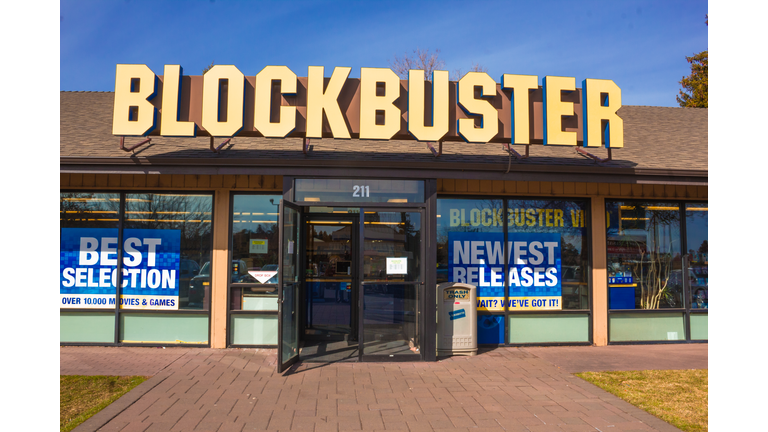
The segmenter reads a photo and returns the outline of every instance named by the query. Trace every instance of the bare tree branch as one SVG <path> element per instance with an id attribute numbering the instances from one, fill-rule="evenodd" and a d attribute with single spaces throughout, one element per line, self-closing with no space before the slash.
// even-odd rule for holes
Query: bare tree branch
<path id="1" fill-rule="evenodd" d="M 432 72 L 436 70 L 442 70 L 445 66 L 445 62 L 439 58 L 440 49 L 437 49 L 431 53 L 429 49 L 423 50 L 416 48 L 411 55 L 407 53 L 400 57 L 396 55 L 389 63 L 393 71 L 402 79 L 408 79 L 408 70 L 416 69 L 425 71 L 425 80 L 430 80 L 432 76 Z"/>
<path id="2" fill-rule="evenodd" d="M 481 72 L 488 73 L 488 69 L 478 63 L 474 63 L 471 67 L 468 72 Z M 455 69 L 451 78 L 452 81 L 457 81 L 461 79 L 465 74 L 461 69 Z"/>

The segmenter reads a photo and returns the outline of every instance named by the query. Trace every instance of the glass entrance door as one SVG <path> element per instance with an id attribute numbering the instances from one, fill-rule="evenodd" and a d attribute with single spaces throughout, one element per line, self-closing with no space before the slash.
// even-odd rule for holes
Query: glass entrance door
<path id="1" fill-rule="evenodd" d="M 279 210 L 281 217 L 279 232 L 280 244 L 279 250 L 278 313 L 279 324 L 278 329 L 278 371 L 280 374 L 294 363 L 299 360 L 299 292 L 301 285 L 301 281 L 299 277 L 299 247 L 300 225 L 300 208 L 291 203 L 281 200 Z"/>
<path id="2" fill-rule="evenodd" d="M 305 305 L 306 315 L 304 333 L 304 343 L 300 353 L 303 361 L 333 361 L 358 359 L 358 282 L 358 233 L 359 215 L 325 214 L 309 214 L 306 218 L 303 228 L 305 242 L 304 251 L 305 275 Z"/>
<path id="3" fill-rule="evenodd" d="M 422 359 L 421 338 L 425 333 L 422 312 L 425 301 L 424 209 L 383 208 L 379 209 L 360 208 L 351 213 L 313 213 L 311 207 L 299 217 L 299 210 L 285 201 L 281 209 L 280 316 L 280 333 L 279 371 L 283 370 L 296 360 L 327 362 L 348 360 L 367 361 L 417 361 Z"/>
<path id="4" fill-rule="evenodd" d="M 361 359 L 365 361 L 414 361 L 422 358 L 420 338 L 424 330 L 420 312 L 424 299 L 424 258 L 422 212 L 417 210 L 409 211 L 389 209 L 375 210 L 366 208 L 363 212 L 361 234 L 362 241 L 361 286 L 362 291 L 360 324 L 361 328 Z"/>

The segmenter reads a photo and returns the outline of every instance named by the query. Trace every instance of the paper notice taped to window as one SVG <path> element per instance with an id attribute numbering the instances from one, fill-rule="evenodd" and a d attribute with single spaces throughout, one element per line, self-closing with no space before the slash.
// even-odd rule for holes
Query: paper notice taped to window
<path id="1" fill-rule="evenodd" d="M 251 239 L 249 245 L 249 254 L 264 254 L 268 253 L 268 239 Z"/>
<path id="2" fill-rule="evenodd" d="M 388 275 L 403 275 L 407 274 L 407 257 L 386 257 L 386 267 Z"/>

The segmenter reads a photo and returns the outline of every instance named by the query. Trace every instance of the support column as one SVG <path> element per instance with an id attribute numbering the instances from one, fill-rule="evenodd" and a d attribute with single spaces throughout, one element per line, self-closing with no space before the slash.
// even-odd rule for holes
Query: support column
<path id="1" fill-rule="evenodd" d="M 213 214 L 214 216 L 211 285 L 210 289 L 211 325 L 211 348 L 226 348 L 227 322 L 227 286 L 229 274 L 229 240 L 230 194 L 228 189 L 215 189 Z"/>
<path id="2" fill-rule="evenodd" d="M 595 346 L 606 346 L 608 341 L 608 312 L 607 260 L 606 251 L 607 246 L 606 239 L 606 213 L 604 197 L 591 196 L 591 222 L 592 272 L 592 320 L 593 342 Z"/>

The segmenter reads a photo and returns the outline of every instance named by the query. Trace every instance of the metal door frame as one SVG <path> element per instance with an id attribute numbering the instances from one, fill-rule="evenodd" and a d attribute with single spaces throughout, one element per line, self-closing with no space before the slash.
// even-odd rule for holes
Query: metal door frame
<path id="1" fill-rule="evenodd" d="M 429 243 L 426 220 L 427 212 L 424 206 L 399 207 L 375 205 L 379 203 L 370 203 L 370 206 L 360 207 L 358 240 L 360 244 L 358 261 L 359 286 L 358 306 L 359 314 L 358 334 L 359 342 L 359 349 L 358 362 L 394 362 L 425 361 L 424 341 L 430 336 L 426 334 L 426 318 L 431 314 L 427 314 L 427 303 L 426 264 L 427 247 Z M 417 312 L 420 353 L 411 355 L 407 354 L 403 355 L 369 354 L 364 353 L 364 279 L 364 243 L 365 239 L 364 226 L 365 211 L 388 212 L 396 213 L 411 212 L 420 214 L 420 228 L 421 244 L 419 248 L 420 262 L 420 282 L 412 284 L 418 287 L 418 297 L 419 304 Z"/>
<path id="2" fill-rule="evenodd" d="M 304 230 L 312 218 L 312 222 L 335 221 L 343 220 L 352 222 L 352 227 L 350 233 L 350 254 L 353 260 L 359 260 L 360 246 L 358 225 L 360 221 L 356 214 L 352 213 L 305 213 L 300 225 Z M 359 273 L 360 265 L 351 266 L 351 289 L 359 299 L 360 293 L 360 281 L 361 273 Z M 350 297 L 350 312 L 352 315 L 350 323 L 350 336 L 360 337 L 359 330 L 359 326 L 354 323 L 353 317 L 360 314 L 359 308 L 356 313 L 351 309 L 356 306 Z M 306 265 L 306 237 L 303 246 L 304 254 L 301 259 L 303 269 Z M 300 277 L 306 289 L 306 278 L 304 272 Z M 302 326 L 304 329 L 308 328 L 309 323 L 304 321 Z M 352 333 L 357 329 L 357 335 Z"/>
<path id="3" fill-rule="evenodd" d="M 279 237 L 278 278 L 278 336 L 277 359 L 277 372 L 282 373 L 290 367 L 300 359 L 298 348 L 299 339 L 297 336 L 297 354 L 286 360 L 283 357 L 283 320 L 284 298 L 284 286 L 283 273 L 285 268 L 283 260 L 284 256 L 284 252 L 283 248 L 285 232 L 285 220 L 283 211 L 285 207 L 289 208 L 297 212 L 298 216 L 298 225 L 296 229 L 296 237 L 295 251 L 298 256 L 299 250 L 299 242 L 302 223 L 302 219 L 301 214 L 302 210 L 301 206 L 281 198 L 279 209 L 278 221 L 279 227 Z M 298 285 L 297 293 L 300 293 L 303 279 L 299 273 L 298 281 L 290 284 L 294 285 Z M 299 327 L 300 322 L 299 310 L 294 310 L 296 326 Z M 295 271 L 300 272 L 301 267 L 299 264 Z M 299 258 L 297 264 L 301 263 Z M 296 299 L 298 302 L 298 295 Z"/>

